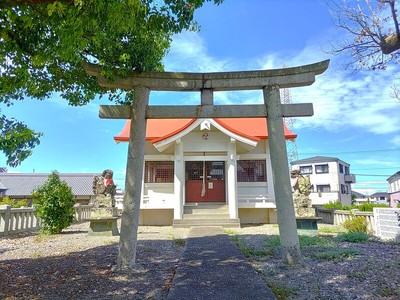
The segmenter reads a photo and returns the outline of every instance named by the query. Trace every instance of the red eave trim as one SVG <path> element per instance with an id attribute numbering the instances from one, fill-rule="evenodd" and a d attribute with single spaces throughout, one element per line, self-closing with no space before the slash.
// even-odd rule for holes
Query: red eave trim
<path id="1" fill-rule="evenodd" d="M 190 126 L 195 122 L 196 122 L 196 119 L 193 119 L 185 125 L 178 129 L 162 137 L 156 138 L 151 138 L 149 139 L 153 144 L 169 138 L 181 132 Z"/>
<path id="2" fill-rule="evenodd" d="M 223 123 L 223 119 L 214 119 L 214 121 L 229 131 L 245 138 L 252 140 L 256 142 L 257 142 L 261 139 L 258 137 L 252 136 L 239 131 Z"/>

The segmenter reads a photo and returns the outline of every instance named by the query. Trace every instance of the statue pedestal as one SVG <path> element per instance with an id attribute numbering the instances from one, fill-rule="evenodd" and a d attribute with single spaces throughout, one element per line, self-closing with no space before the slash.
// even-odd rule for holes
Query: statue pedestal
<path id="1" fill-rule="evenodd" d="M 314 236 L 318 235 L 318 226 L 317 222 L 323 219 L 315 216 L 313 217 L 296 217 L 296 219 L 298 234 L 303 235 Z"/>
<path id="2" fill-rule="evenodd" d="M 118 217 L 113 217 L 109 218 L 104 218 L 90 219 L 90 227 L 88 232 L 88 236 L 118 236 L 120 235 L 117 223 Z"/>
<path id="3" fill-rule="evenodd" d="M 91 208 L 90 222 L 90 226 L 88 236 L 119 236 L 119 231 L 117 223 L 118 217 L 118 209 L 114 207 L 111 207 L 112 201 L 112 197 L 108 196 L 101 195 L 96 197 L 95 207 Z M 103 205 L 108 205 L 104 207 Z M 100 208 L 99 205 L 102 205 Z"/>

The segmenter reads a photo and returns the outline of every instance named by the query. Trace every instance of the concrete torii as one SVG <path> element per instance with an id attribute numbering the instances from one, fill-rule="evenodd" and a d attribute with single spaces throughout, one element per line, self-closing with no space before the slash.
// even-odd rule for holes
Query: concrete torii
<path id="1" fill-rule="evenodd" d="M 281 104 L 279 89 L 311 85 L 315 80 L 315 76 L 321 74 L 328 68 L 329 60 L 325 60 L 317 63 L 295 67 L 269 70 L 205 73 L 155 72 L 138 72 L 130 74 L 127 78 L 116 78 L 114 82 L 110 82 L 101 75 L 101 69 L 96 65 L 84 63 L 84 67 L 89 75 L 96 76 L 100 85 L 104 87 L 135 90 L 132 106 L 112 105 L 100 105 L 99 118 L 120 119 L 130 119 L 131 123 L 126 172 L 125 193 L 123 204 L 119 250 L 117 269 L 135 268 L 137 239 L 142 183 L 145 148 L 146 124 L 146 119 L 203 118 L 218 118 L 267 117 L 267 126 L 269 134 L 269 144 L 280 237 L 284 262 L 291 264 L 299 262 L 301 258 L 290 180 L 283 124 L 283 117 L 300 117 L 313 115 L 313 107 L 311 103 L 297 104 Z M 161 91 L 196 91 L 201 92 L 201 105 L 195 106 L 148 106 L 150 90 Z M 213 91 L 252 90 L 263 89 L 264 105 L 213 105 Z"/>

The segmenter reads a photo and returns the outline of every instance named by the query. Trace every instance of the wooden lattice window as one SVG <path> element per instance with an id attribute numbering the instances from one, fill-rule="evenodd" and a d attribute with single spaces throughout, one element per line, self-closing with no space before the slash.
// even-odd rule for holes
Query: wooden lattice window
<path id="1" fill-rule="evenodd" d="M 174 181 L 174 162 L 172 161 L 146 161 L 145 163 L 144 182 L 147 183 L 173 183 Z"/>
<path id="2" fill-rule="evenodd" d="M 240 182 L 265 182 L 267 181 L 266 176 L 266 161 L 264 160 L 238 160 L 237 163 L 237 181 Z"/>

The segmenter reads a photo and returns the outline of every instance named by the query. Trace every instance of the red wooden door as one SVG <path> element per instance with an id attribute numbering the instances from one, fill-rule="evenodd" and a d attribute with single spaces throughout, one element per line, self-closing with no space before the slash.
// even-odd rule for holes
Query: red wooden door
<path id="1" fill-rule="evenodd" d="M 225 165 L 223 161 L 209 161 L 205 162 L 199 161 L 187 161 L 186 164 L 186 181 L 185 179 L 186 202 L 225 202 Z"/>

